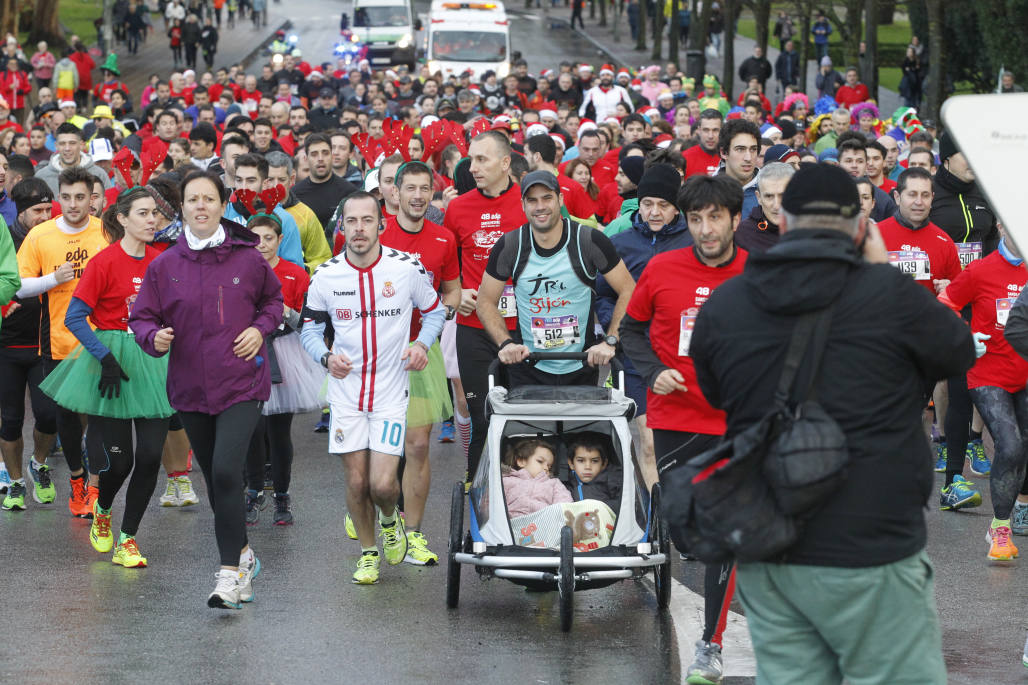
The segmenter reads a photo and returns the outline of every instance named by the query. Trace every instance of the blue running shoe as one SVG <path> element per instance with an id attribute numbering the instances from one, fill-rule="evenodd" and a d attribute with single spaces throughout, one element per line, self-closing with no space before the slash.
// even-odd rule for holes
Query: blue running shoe
<path id="1" fill-rule="evenodd" d="M 453 443 L 455 440 L 455 428 L 452 421 L 446 421 L 441 424 L 440 432 L 438 438 L 438 442 L 443 443 Z"/>
<path id="2" fill-rule="evenodd" d="M 0 494 L 6 494 L 12 482 L 5 465 L 0 462 Z"/>
<path id="3" fill-rule="evenodd" d="M 946 471 L 947 459 L 947 447 L 945 441 L 941 441 L 934 443 L 937 459 L 934 468 L 935 472 L 943 473 Z"/>
<path id="4" fill-rule="evenodd" d="M 961 475 L 957 475 L 949 486 L 944 487 L 941 492 L 941 502 L 940 507 L 943 511 L 977 507 L 981 505 L 982 499 L 980 492 L 972 487 L 973 483 L 965 479 Z"/>
<path id="5" fill-rule="evenodd" d="M 329 429 L 330 413 L 328 412 L 323 412 L 320 417 L 314 428 L 314 433 L 327 433 Z"/>
<path id="6" fill-rule="evenodd" d="M 1028 504 L 1019 502 L 1015 502 L 1011 518 L 1011 529 L 1014 534 L 1024 536 L 1028 535 Z"/>
<path id="7" fill-rule="evenodd" d="M 986 455 L 982 441 L 980 439 L 969 441 L 966 453 L 966 457 L 970 462 L 970 469 L 975 475 L 984 476 L 989 475 L 991 471 L 991 463 Z"/>

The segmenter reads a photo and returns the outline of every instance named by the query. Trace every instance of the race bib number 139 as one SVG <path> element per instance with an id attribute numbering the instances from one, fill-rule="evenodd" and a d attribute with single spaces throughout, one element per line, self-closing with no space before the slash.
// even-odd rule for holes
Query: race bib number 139
<path id="1" fill-rule="evenodd" d="M 926 253 L 918 251 L 890 251 L 888 254 L 889 264 L 900 269 L 901 272 L 911 275 L 916 280 L 931 280 L 931 275 L 929 258 Z"/>

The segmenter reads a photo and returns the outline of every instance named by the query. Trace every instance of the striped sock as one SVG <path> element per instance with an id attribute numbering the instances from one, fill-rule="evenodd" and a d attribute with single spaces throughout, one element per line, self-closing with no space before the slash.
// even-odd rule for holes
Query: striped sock
<path id="1" fill-rule="evenodd" d="M 455 411 L 454 415 L 454 419 L 463 452 L 466 460 L 469 450 L 471 438 L 471 420 L 470 416 L 466 417 L 461 415 Z"/>

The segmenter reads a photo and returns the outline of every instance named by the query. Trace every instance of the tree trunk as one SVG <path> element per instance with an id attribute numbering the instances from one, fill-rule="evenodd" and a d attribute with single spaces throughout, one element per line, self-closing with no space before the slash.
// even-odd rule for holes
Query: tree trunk
<path id="1" fill-rule="evenodd" d="M 811 19 L 813 8 L 812 0 L 795 0 L 795 7 L 798 17 L 798 34 L 793 39 L 798 39 L 799 55 L 799 80 L 800 92 L 806 93 L 808 81 L 808 62 L 810 55 L 810 39 Z"/>
<path id="2" fill-rule="evenodd" d="M 865 47 L 867 58 L 867 62 L 870 66 L 869 73 L 864 75 L 871 99 L 878 101 L 878 87 L 879 83 L 878 74 L 878 10 L 882 0 L 865 0 Z"/>
<path id="3" fill-rule="evenodd" d="M 653 26 L 653 48 L 651 54 L 651 59 L 658 61 L 663 60 L 663 55 L 662 34 L 665 23 L 663 5 L 665 0 L 658 0 L 655 4 L 655 10 Z"/>
<path id="4" fill-rule="evenodd" d="M 897 0 L 879 0 L 876 17 L 876 23 L 879 25 L 891 25 L 894 21 L 894 15 L 896 8 Z"/>
<path id="5" fill-rule="evenodd" d="M 679 14 L 680 8 L 680 0 L 670 0 L 671 4 L 671 13 L 669 29 L 669 38 L 668 45 L 669 61 L 673 62 L 681 68 L 679 57 L 680 55 L 679 35 L 680 31 L 680 18 Z"/>
<path id="6" fill-rule="evenodd" d="M 34 21 L 28 35 L 27 44 L 33 45 L 39 41 L 46 41 L 50 46 L 58 48 L 66 43 L 60 28 L 58 12 L 59 4 L 58 0 L 34 0 Z M 85 36 L 82 40 L 88 40 Z"/>
<path id="7" fill-rule="evenodd" d="M 767 56 L 770 14 L 771 12 L 771 0 L 756 0 L 753 4 L 753 9 L 755 21 L 756 41 L 765 57 Z"/>
<path id="8" fill-rule="evenodd" d="M 607 2 L 610 0 L 599 0 L 600 13 L 600 17 L 599 26 L 603 27 L 607 27 Z"/>
<path id="9" fill-rule="evenodd" d="M 636 50 L 643 51 L 646 49 L 646 17 L 648 10 L 648 0 L 637 0 L 637 4 L 639 9 L 638 16 L 637 31 L 636 46 Z"/>
<path id="10" fill-rule="evenodd" d="M 926 86 L 924 91 L 925 101 L 925 112 L 921 115 L 922 119 L 928 118 L 938 120 L 939 113 L 944 93 L 942 66 L 945 61 L 943 33 L 944 22 L 942 0 L 926 0 L 929 36 L 928 40 L 930 57 Z"/>
<path id="11" fill-rule="evenodd" d="M 722 87 L 730 103 L 734 103 L 734 84 L 735 80 L 734 53 L 735 23 L 741 4 L 740 0 L 727 0 L 723 1 L 724 13 L 723 64 Z"/>
<path id="12" fill-rule="evenodd" d="M 707 43 L 708 31 L 712 2 L 703 2 L 702 12 L 701 10 L 697 16 L 698 8 L 698 4 L 697 0 L 693 0 L 690 30 L 689 45 L 690 49 L 695 50 L 704 50 Z M 702 84 L 698 82 L 702 79 L 702 73 L 697 83 L 697 91 L 702 90 Z"/>
<path id="13" fill-rule="evenodd" d="M 0 30 L 5 35 L 9 34 L 17 36 L 18 32 L 18 23 L 19 8 L 16 0 L 0 0 Z"/>
<path id="14" fill-rule="evenodd" d="M 625 10 L 625 5 L 624 0 L 618 0 L 614 6 L 614 12 L 611 29 L 613 42 L 620 42 L 621 20 Z"/>

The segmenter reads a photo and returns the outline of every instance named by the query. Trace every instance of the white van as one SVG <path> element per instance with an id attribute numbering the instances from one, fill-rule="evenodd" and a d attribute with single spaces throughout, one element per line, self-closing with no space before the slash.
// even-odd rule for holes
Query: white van
<path id="1" fill-rule="evenodd" d="M 501 80 L 510 72 L 510 24 L 501 1 L 467 2 L 456 0 L 433 0 L 430 10 L 426 56 L 431 73 L 442 72 L 444 78 L 462 73 L 467 70 L 472 71 L 472 79 L 477 81 L 486 71 L 493 70 Z"/>
<path id="2" fill-rule="evenodd" d="M 413 17 L 409 0 L 354 0 L 351 30 L 368 49 L 367 57 L 372 67 L 387 66 L 393 64 L 407 64 L 410 69 L 414 70 L 416 59 L 416 33 L 421 30 L 421 21 Z"/>

